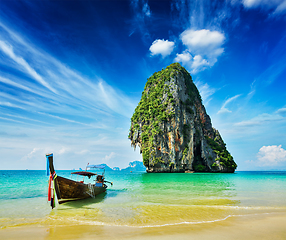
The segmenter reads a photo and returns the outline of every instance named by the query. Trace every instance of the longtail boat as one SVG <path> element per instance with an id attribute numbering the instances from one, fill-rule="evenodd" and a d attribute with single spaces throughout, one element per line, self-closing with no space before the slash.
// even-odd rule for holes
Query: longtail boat
<path id="1" fill-rule="evenodd" d="M 112 186 L 112 182 L 105 181 L 104 174 L 104 166 L 88 165 L 85 171 L 72 172 L 71 174 L 74 174 L 78 176 L 83 176 L 83 181 L 77 181 L 59 176 L 55 172 L 53 164 L 53 154 L 46 154 L 47 164 L 47 175 L 49 174 L 50 178 L 49 179 L 49 184 L 48 199 L 51 203 L 51 207 L 54 208 L 55 206 L 55 194 L 57 197 L 59 205 L 60 204 L 71 201 L 79 200 L 88 198 L 93 197 L 93 198 L 97 195 L 106 191 L 107 185 L 104 183 L 110 183 Z M 94 173 L 86 170 L 89 168 L 98 168 L 103 170 L 102 174 Z M 95 183 L 85 183 L 84 180 L 85 177 L 91 178 L 92 177 L 96 177 Z"/>

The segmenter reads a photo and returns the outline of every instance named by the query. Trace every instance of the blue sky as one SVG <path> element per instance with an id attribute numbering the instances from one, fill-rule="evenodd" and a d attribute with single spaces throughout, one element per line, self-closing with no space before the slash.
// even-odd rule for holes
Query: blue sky
<path id="1" fill-rule="evenodd" d="M 180 62 L 191 74 L 203 98 L 203 102 L 215 128 L 219 130 L 230 151 L 238 165 L 238 170 L 286 170 L 286 0 L 237 0 L 217 1 L 213 0 L 189 1 L 149 1 L 145 0 L 121 1 L 28 1 L 2 0 L 0 11 L 0 143 L 1 162 L 0 169 L 45 169 L 45 153 L 54 152 L 56 169 L 84 168 L 87 163 L 105 163 L 112 167 L 126 167 L 130 161 L 143 160 L 138 150 L 134 151 L 127 138 L 132 114 L 139 101 L 147 79 L 151 75 L 174 62 Z"/>

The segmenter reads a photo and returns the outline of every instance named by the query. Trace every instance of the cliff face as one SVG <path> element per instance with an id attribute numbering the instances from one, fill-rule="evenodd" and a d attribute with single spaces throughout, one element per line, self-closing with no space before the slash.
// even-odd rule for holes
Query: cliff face
<path id="1" fill-rule="evenodd" d="M 212 127 L 211 120 L 207 114 L 199 93 L 191 78 L 190 74 L 178 63 L 174 63 L 161 71 L 153 74 L 148 80 L 146 84 L 140 101 L 131 119 L 131 124 L 129 138 L 133 147 L 140 146 L 140 151 L 143 155 L 143 163 L 147 169 L 147 172 L 183 172 L 187 171 L 206 172 L 234 172 L 237 166 L 227 149 L 218 131 Z"/>

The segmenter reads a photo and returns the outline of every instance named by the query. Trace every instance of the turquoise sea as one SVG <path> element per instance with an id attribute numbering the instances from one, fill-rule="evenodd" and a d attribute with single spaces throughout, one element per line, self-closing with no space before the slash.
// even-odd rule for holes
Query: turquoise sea
<path id="1" fill-rule="evenodd" d="M 233 174 L 189 173 L 170 174 L 166 173 L 122 172 L 106 172 L 106 180 L 114 182 L 113 187 L 109 186 L 107 192 L 89 199 L 57 205 L 55 209 L 51 209 L 47 199 L 48 178 L 43 171 L 24 170 L 20 171 L 11 171 L 1 170 L 0 175 L 0 229 L 21 226 L 42 226 L 82 224 L 89 225 L 127 226 L 142 228 L 160 226 L 186 224 L 198 224 L 217 221 L 222 221 L 230 217 L 258 214 L 267 214 L 277 212 L 286 212 L 286 172 L 243 172 L 239 171 Z M 57 171 L 58 176 L 71 177 L 70 171 Z"/>

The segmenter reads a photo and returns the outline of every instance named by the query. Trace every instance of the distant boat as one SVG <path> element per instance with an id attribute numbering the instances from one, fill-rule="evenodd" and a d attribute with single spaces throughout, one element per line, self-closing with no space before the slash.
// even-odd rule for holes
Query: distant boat
<path id="1" fill-rule="evenodd" d="M 56 207 L 55 206 L 55 195 L 57 195 L 58 203 L 61 204 L 66 202 L 84 199 L 91 197 L 95 197 L 97 195 L 106 191 L 107 185 L 104 183 L 110 183 L 112 186 L 112 182 L 105 181 L 104 174 L 105 170 L 103 166 L 89 165 L 87 166 L 85 171 L 71 172 L 74 174 L 79 176 L 83 176 L 83 181 L 77 181 L 70 179 L 65 178 L 57 175 L 55 172 L 53 164 L 53 154 L 46 154 L 47 162 L 47 174 L 50 173 L 48 199 L 51 203 L 52 208 Z M 84 178 L 87 177 L 89 178 L 97 176 L 94 184 L 90 183 L 84 183 Z M 97 168 L 102 170 L 103 172 L 99 174 L 87 171 L 88 168 Z"/>

